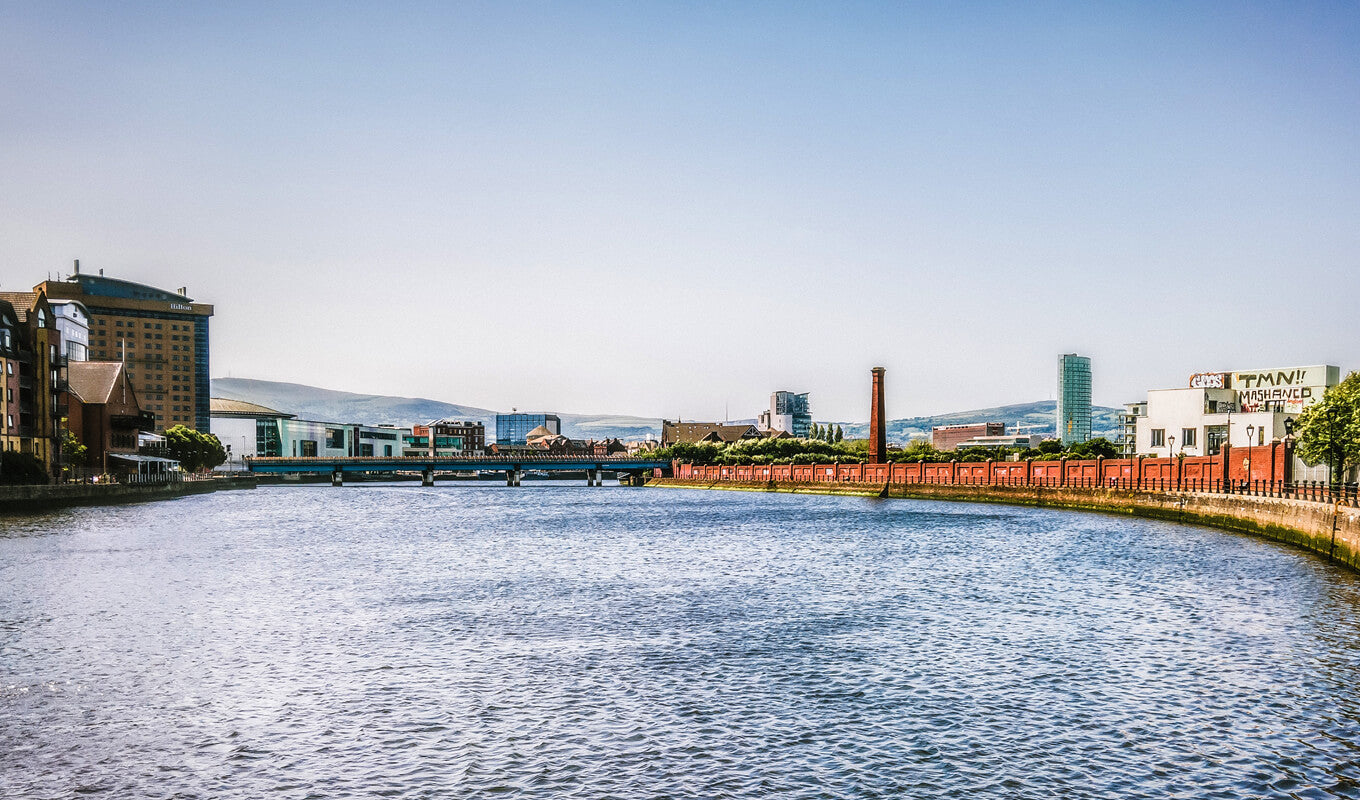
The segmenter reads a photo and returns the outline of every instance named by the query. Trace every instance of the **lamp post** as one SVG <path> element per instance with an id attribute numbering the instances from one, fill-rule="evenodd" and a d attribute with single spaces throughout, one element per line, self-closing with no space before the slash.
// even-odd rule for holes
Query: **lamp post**
<path id="1" fill-rule="evenodd" d="M 1248 489 L 1250 489 L 1252 477 L 1251 461 L 1252 455 L 1252 446 L 1254 434 L 1256 429 L 1254 425 L 1249 424 L 1246 429 L 1248 438 L 1247 443 L 1247 468 L 1246 481 Z"/>
<path id="2" fill-rule="evenodd" d="M 1168 446 L 1168 459 L 1167 482 L 1167 489 L 1171 488 L 1172 475 L 1174 472 L 1173 468 L 1174 462 L 1174 455 L 1175 451 L 1174 447 L 1175 441 L 1175 437 L 1169 434 L 1167 438 Z"/>

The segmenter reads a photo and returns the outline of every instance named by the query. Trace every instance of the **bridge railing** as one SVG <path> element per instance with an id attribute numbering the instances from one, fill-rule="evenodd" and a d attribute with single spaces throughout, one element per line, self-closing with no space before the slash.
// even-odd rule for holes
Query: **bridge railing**
<path id="1" fill-rule="evenodd" d="M 377 464 L 409 464 L 414 468 L 423 464 L 454 463 L 492 463 L 497 464 L 512 463 L 521 464 L 575 462 L 587 464 L 634 463 L 662 463 L 657 459 L 644 457 L 616 455 L 611 456 L 565 455 L 516 455 L 438 456 L 434 457 L 418 456 L 380 456 L 252 457 L 248 456 L 243 459 L 248 464 L 310 464 L 333 463 L 356 464 L 372 463 Z"/>

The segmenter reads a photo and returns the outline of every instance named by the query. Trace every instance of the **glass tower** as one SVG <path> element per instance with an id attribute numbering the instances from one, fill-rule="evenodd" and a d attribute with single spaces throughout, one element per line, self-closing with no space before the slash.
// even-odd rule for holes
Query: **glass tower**
<path id="1" fill-rule="evenodd" d="M 1056 419 L 1057 436 L 1065 445 L 1088 441 L 1091 437 L 1091 363 L 1089 358 L 1071 354 L 1064 354 L 1059 359 Z"/>

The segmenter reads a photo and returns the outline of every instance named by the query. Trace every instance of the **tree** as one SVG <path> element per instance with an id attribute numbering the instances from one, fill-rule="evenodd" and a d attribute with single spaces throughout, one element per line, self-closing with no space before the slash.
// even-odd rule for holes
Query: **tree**
<path id="1" fill-rule="evenodd" d="M 809 439 L 818 440 L 821 438 L 821 429 L 819 423 L 813 423 L 809 433 Z"/>
<path id="2" fill-rule="evenodd" d="M 180 462 L 182 468 L 187 471 L 194 472 L 211 469 L 225 462 L 226 458 L 225 449 L 216 436 L 188 428 L 182 425 L 177 425 L 166 430 L 167 447 L 173 458 Z"/>
<path id="3" fill-rule="evenodd" d="M 1346 379 L 1326 391 L 1321 401 L 1305 409 L 1296 420 L 1294 428 L 1297 437 L 1295 450 L 1308 464 L 1325 463 L 1329 466 L 1333 486 L 1340 485 L 1350 469 L 1360 463 L 1360 372 L 1352 372 Z"/>
<path id="4" fill-rule="evenodd" d="M 842 426 L 838 425 L 837 424 L 835 434 L 834 441 L 838 443 L 842 441 L 844 437 Z"/>
<path id="5" fill-rule="evenodd" d="M 0 455 L 0 484 L 17 485 L 49 484 L 49 475 L 41 460 L 32 455 L 16 451 L 2 451 Z"/>
<path id="6" fill-rule="evenodd" d="M 82 444 L 73 432 L 68 429 L 64 429 L 61 445 L 65 465 L 64 469 L 69 469 L 73 466 L 83 466 L 88 451 L 86 446 Z M 65 419 L 62 426 L 66 424 Z"/>

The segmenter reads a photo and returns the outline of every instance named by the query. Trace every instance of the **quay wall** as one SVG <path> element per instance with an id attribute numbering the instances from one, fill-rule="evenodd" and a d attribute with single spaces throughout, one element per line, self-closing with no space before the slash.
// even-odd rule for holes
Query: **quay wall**
<path id="1" fill-rule="evenodd" d="M 253 489 L 258 485 L 254 476 L 232 476 L 159 484 L 68 484 L 0 486 L 0 513 L 23 513 L 40 512 L 72 506 L 107 505 L 163 500 L 194 494 L 208 493 L 220 490 Z"/>
<path id="2" fill-rule="evenodd" d="M 852 495 L 950 501 L 983 502 L 1102 512 L 1198 524 L 1257 535 L 1297 546 L 1360 571 L 1360 509 L 1328 503 L 1264 496 L 1173 490 L 1143 490 L 1124 488 L 1027 485 L 891 484 L 847 481 L 833 482 L 751 481 L 656 478 L 647 485 L 655 486 Z"/>

